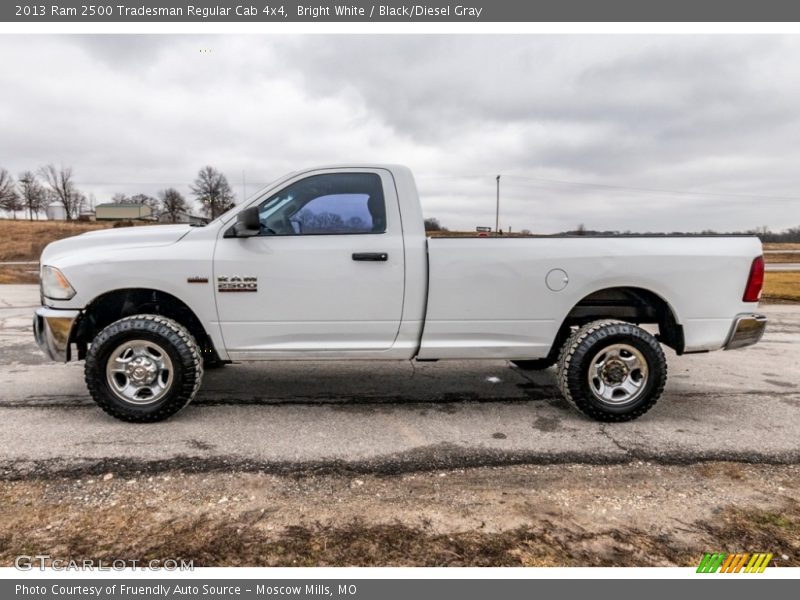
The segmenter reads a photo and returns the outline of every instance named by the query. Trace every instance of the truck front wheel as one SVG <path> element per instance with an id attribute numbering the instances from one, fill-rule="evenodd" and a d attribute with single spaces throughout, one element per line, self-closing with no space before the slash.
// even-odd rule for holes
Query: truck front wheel
<path id="1" fill-rule="evenodd" d="M 108 414 L 124 421 L 141 423 L 161 421 L 175 414 L 192 400 L 199 389 L 203 373 L 203 360 L 199 349 L 190 333 L 181 325 L 173 320 L 156 315 L 135 315 L 118 320 L 105 328 L 95 337 L 87 354 L 85 366 L 85 380 L 90 393 L 97 404 Z"/>
<path id="2" fill-rule="evenodd" d="M 654 406 L 664 389 L 667 372 L 666 359 L 658 341 L 648 332 L 632 324 L 618 321 L 602 320 L 585 325 L 572 334 L 563 347 L 559 359 L 557 371 L 558 384 L 565 398 L 582 413 L 596 420 L 606 422 L 619 422 L 632 420 L 641 416 Z"/>

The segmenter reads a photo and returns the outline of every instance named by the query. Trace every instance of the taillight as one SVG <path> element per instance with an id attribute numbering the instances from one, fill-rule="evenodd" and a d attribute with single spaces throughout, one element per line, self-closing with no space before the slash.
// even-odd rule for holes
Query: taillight
<path id="1" fill-rule="evenodd" d="M 753 260 L 743 298 L 743 302 L 757 302 L 760 300 L 764 279 L 764 260 L 762 255 Z"/>

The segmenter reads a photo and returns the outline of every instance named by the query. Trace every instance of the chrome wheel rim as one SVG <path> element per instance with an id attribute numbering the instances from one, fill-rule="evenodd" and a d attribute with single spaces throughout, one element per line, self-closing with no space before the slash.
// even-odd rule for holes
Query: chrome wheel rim
<path id="1" fill-rule="evenodd" d="M 146 405 L 159 401 L 167 394 L 172 384 L 174 374 L 172 362 L 166 351 L 156 343 L 138 339 L 125 342 L 115 349 L 109 357 L 106 370 L 107 380 L 110 390 L 120 399 L 131 404 Z"/>
<path id="2" fill-rule="evenodd" d="M 598 351 L 591 360 L 588 372 L 588 380 L 589 386 L 595 398 L 606 404 L 616 406 L 631 403 L 640 397 L 645 390 L 649 375 L 647 362 L 641 352 L 633 346 L 626 344 L 613 344 Z"/>

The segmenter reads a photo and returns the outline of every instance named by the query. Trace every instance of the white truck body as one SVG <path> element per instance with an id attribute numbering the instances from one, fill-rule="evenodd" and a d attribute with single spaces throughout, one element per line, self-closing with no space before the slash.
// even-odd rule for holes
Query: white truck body
<path id="1" fill-rule="evenodd" d="M 133 289 L 178 300 L 201 326 L 207 349 L 220 361 L 291 359 L 495 359 L 528 360 L 552 358 L 573 328 L 594 319 L 609 318 L 660 325 L 661 340 L 682 353 L 707 351 L 756 342 L 764 330 L 764 317 L 751 316 L 758 300 L 742 296 L 762 247 L 756 237 L 683 236 L 426 238 L 418 195 L 411 172 L 403 166 L 349 165 L 314 169 L 289 175 L 202 228 L 182 225 L 113 229 L 88 233 L 49 244 L 41 256 L 41 266 L 58 269 L 75 293 L 67 299 L 52 298 L 43 290 L 43 307 L 36 318 L 37 340 L 52 358 L 83 357 L 98 327 L 107 324 L 98 312 Z M 263 229 L 293 196 L 280 194 L 317 176 L 365 174 L 379 178 L 385 207 L 365 218 L 384 230 L 357 233 L 317 234 L 289 231 L 230 237 L 237 221 L 248 208 L 259 207 Z M 734 340 L 738 322 L 747 320 L 745 342 Z M 289 217 L 282 216 L 272 227 L 289 227 Z M 359 195 L 334 196 L 350 203 Z M 142 306 L 122 308 L 119 317 Z"/>

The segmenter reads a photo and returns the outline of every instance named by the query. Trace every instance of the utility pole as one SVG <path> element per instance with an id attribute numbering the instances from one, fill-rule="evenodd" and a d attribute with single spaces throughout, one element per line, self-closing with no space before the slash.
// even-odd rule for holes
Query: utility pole
<path id="1" fill-rule="evenodd" d="M 496 177 L 496 225 L 495 229 L 496 235 L 499 235 L 499 214 L 500 192 L 500 177 L 499 173 Z"/>

